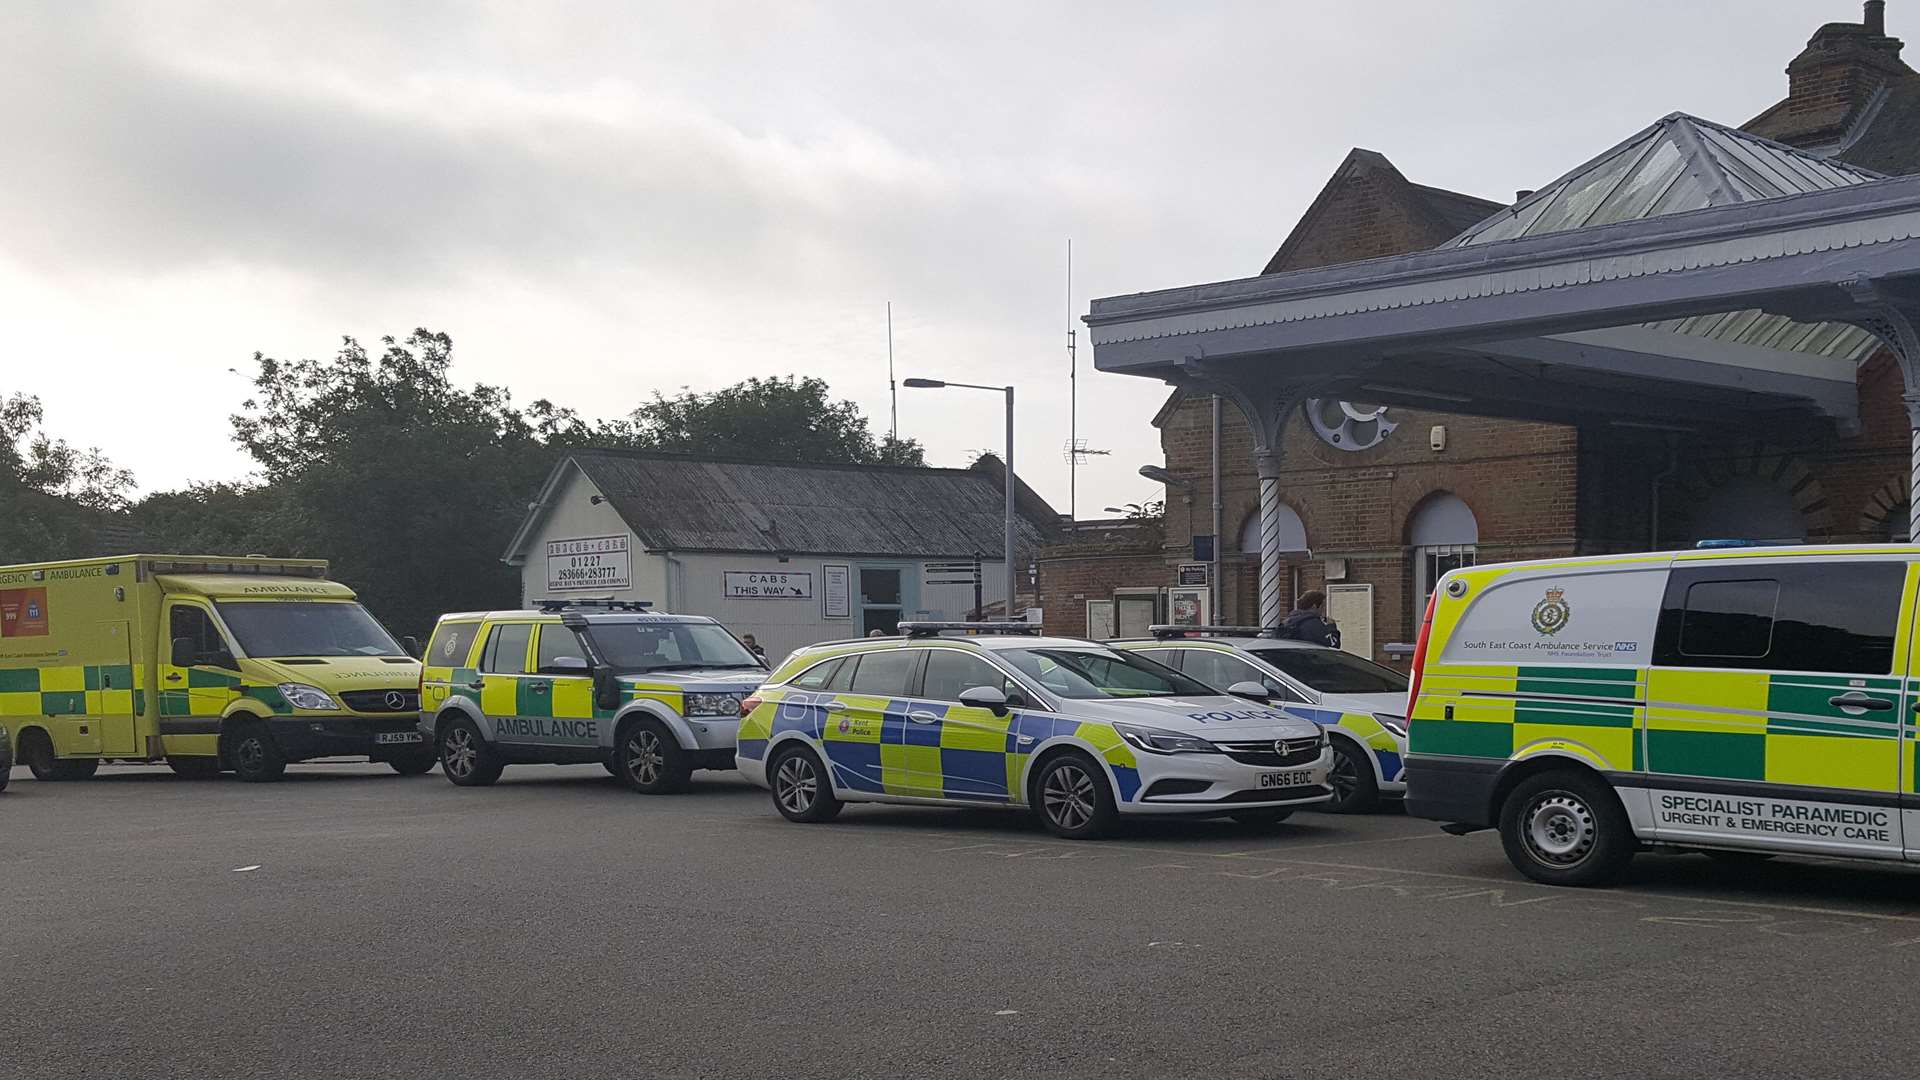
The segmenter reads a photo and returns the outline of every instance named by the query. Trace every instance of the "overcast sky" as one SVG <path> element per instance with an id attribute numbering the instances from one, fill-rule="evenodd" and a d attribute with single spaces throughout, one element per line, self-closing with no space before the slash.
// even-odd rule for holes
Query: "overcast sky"
<path id="1" fill-rule="evenodd" d="M 455 337 L 457 379 L 505 383 L 522 403 L 545 397 L 595 416 L 620 415 L 654 391 L 709 390 L 752 375 L 817 374 L 887 427 L 885 301 L 892 300 L 898 373 L 1017 385 L 1019 471 L 1064 512 L 1068 502 L 1065 242 L 1075 245 L 1073 315 L 1093 297 L 1256 274 L 1351 146 L 1381 150 L 1412 180 L 1508 201 L 1675 109 L 1739 125 L 1785 94 L 1784 67 L 1821 22 L 1859 20 L 1853 0 L 1454 0 L 1269 0 L 1257 3 L 435 3 L 101 3 L 31 0 L 11 5 L 0 43 L 0 121 L 8 136 L 0 189 L 0 391 L 40 395 L 55 433 L 103 448 L 151 490 L 247 474 L 225 418 L 246 395 L 250 354 L 326 356 L 346 333 L 368 342 L 424 325 Z M 1160 494 L 1135 468 L 1162 459 L 1150 418 L 1166 392 L 1158 382 L 1096 373 L 1081 332 L 1080 432 L 1103 456 L 1080 470 L 1080 515 Z M 959 465 L 1003 440 L 998 401 L 972 392 L 901 390 L 898 420 L 939 465 Z M 1889 32 L 1911 30 L 1914 2 L 1895 0 Z"/>

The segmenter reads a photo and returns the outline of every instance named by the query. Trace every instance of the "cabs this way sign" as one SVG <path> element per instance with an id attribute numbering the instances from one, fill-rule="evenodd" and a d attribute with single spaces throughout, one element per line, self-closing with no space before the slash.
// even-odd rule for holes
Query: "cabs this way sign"
<path id="1" fill-rule="evenodd" d="M 723 571 L 725 597 L 733 599 L 811 599 L 813 595 L 812 574 L 808 572 Z"/>

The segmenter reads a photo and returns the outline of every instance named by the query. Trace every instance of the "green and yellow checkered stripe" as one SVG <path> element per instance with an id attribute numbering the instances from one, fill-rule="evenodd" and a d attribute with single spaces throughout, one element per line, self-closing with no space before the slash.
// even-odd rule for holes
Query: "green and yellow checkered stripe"
<path id="1" fill-rule="evenodd" d="M 1504 759 L 1543 743 L 1573 744 L 1606 769 L 1641 769 L 1640 703 L 1645 687 L 1646 671 L 1634 668 L 1489 665 L 1435 665 L 1425 676 L 1409 729 L 1409 753 Z"/>
<path id="2" fill-rule="evenodd" d="M 73 665 L 65 666 L 0 668 L 0 717 L 15 718 L 69 716 L 122 716 L 143 714 L 145 706 L 145 696 L 138 669 L 130 665 Z"/>

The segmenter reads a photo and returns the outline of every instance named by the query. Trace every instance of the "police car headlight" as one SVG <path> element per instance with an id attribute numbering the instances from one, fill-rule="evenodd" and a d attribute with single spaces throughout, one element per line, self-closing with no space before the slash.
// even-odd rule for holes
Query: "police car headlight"
<path id="1" fill-rule="evenodd" d="M 298 709 L 326 711 L 336 710 L 340 707 L 328 693 L 316 687 L 304 684 L 292 683 L 278 684 L 277 689 L 290 705 Z"/>
<path id="2" fill-rule="evenodd" d="M 687 693 L 684 697 L 685 710 L 684 715 L 691 717 L 698 716 L 739 718 L 741 697 L 737 694 L 704 692 L 706 693 Z"/>
<path id="3" fill-rule="evenodd" d="M 1397 737 L 1405 739 L 1407 735 L 1406 721 L 1403 717 L 1375 713 L 1374 717 L 1381 726 Z"/>
<path id="4" fill-rule="evenodd" d="M 1118 734 L 1133 747 L 1147 752 L 1163 754 L 1186 753 L 1219 753 L 1219 748 L 1205 738 L 1157 729 L 1117 723 L 1112 725 Z"/>

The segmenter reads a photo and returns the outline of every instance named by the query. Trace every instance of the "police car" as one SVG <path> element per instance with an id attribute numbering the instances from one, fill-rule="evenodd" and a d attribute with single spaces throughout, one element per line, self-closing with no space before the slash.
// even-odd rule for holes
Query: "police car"
<path id="1" fill-rule="evenodd" d="M 1330 733 L 1335 758 L 1330 780 L 1335 794 L 1326 809 L 1354 814 L 1374 809 L 1382 795 L 1401 797 L 1405 791 L 1407 677 L 1371 661 L 1321 644 L 1274 638 L 1272 631 L 1257 627 L 1161 625 L 1150 627 L 1151 639 L 1115 641 L 1114 647 L 1150 656 L 1212 687 L 1228 687 L 1241 682 L 1255 682 L 1266 688 L 1269 704 L 1324 726 Z"/>
<path id="2" fill-rule="evenodd" d="M 820 644 L 796 651 L 742 707 L 737 766 L 748 779 L 771 790 L 777 810 L 791 821 L 824 822 L 852 801 L 1029 808 L 1049 831 L 1066 838 L 1094 838 L 1112 830 L 1120 815 L 1225 815 L 1252 826 L 1278 823 L 1298 807 L 1326 803 L 1331 755 L 1325 733 L 1315 724 L 1257 702 L 1225 695 L 1148 658 L 1086 640 L 1038 636 L 1038 627 L 1023 623 L 902 623 L 902 637 Z"/>
<path id="3" fill-rule="evenodd" d="M 436 747 L 446 777 L 458 786 L 494 784 L 507 764 L 599 762 L 634 791 L 652 794 L 682 791 L 694 769 L 732 770 L 742 699 L 766 677 L 765 664 L 719 623 L 705 617 L 652 612 L 644 602 L 544 601 L 539 609 L 442 615 L 423 657 L 421 725 Z"/>

